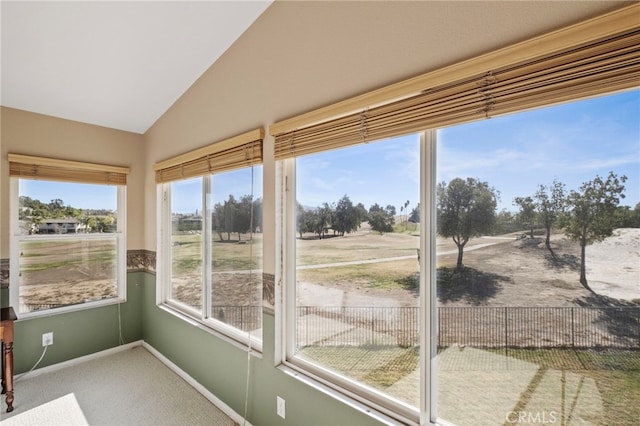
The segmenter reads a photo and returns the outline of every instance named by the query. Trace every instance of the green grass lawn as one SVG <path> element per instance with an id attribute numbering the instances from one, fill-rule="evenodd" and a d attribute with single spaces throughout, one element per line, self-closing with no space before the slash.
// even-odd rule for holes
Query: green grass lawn
<path id="1" fill-rule="evenodd" d="M 579 377 L 580 381 L 595 384 L 598 397 L 602 403 L 602 411 L 593 424 L 638 426 L 640 417 L 640 351 L 613 351 L 550 349 L 510 349 L 506 352 L 509 359 L 525 361 L 536 366 L 540 373 L 552 373 L 563 380 L 565 376 Z M 363 382 L 373 387 L 390 393 L 402 399 L 410 399 L 404 394 L 396 395 L 397 389 L 391 387 L 416 370 L 418 366 L 419 352 L 417 348 L 382 347 L 318 347 L 303 347 L 301 355 L 346 376 Z M 478 380 L 485 381 L 498 371 L 489 366 L 485 369 L 474 363 L 475 371 L 469 370 L 467 376 L 469 381 Z M 544 389 L 530 385 L 519 397 L 520 402 L 535 400 Z M 562 424 L 573 424 L 571 418 L 571 400 L 566 401 L 551 401 L 553 405 L 562 404 L 567 408 L 563 419 L 557 419 Z M 488 350 L 488 352 L 498 355 L 505 355 L 505 349 Z M 560 395 L 546 394 L 543 398 L 554 398 Z M 470 389 L 474 385 L 469 383 Z"/>

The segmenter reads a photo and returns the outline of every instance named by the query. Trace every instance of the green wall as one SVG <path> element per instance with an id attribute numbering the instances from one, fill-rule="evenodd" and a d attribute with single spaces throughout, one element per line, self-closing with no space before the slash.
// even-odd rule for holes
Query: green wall
<path id="1" fill-rule="evenodd" d="M 128 273 L 127 302 L 120 305 L 122 333 L 124 344 L 143 339 L 242 416 L 245 409 L 245 389 L 247 369 L 247 352 L 210 333 L 197 324 L 186 321 L 156 305 L 156 286 L 155 275 L 143 272 Z M 338 426 L 343 425 L 353 426 L 378 424 L 374 419 L 303 383 L 278 369 L 274 364 L 275 325 L 273 315 L 264 314 L 263 319 L 263 337 L 264 345 L 262 357 L 252 356 L 247 420 L 255 426 L 272 425 Z M 26 320 L 18 320 L 15 325 L 14 357 L 16 375 L 32 368 L 42 354 L 41 335 L 46 332 L 54 332 L 54 344 L 48 347 L 46 354 L 38 368 L 44 367 L 118 346 L 119 342 L 118 305 L 102 307 Z M 286 402 L 286 420 L 276 415 L 276 396 L 284 398 Z"/>
<path id="2" fill-rule="evenodd" d="M 14 373 L 19 374 L 31 369 L 42 355 L 42 333 L 53 332 L 53 345 L 49 346 L 44 357 L 38 366 L 40 368 L 115 347 L 119 344 L 119 327 L 118 304 L 101 307 L 22 320 L 18 319 L 14 326 Z M 120 320 L 124 344 L 142 339 L 142 315 L 141 310 L 144 273 L 134 272 L 127 275 L 127 301 L 120 305 Z"/>
<path id="3" fill-rule="evenodd" d="M 148 273 L 145 277 L 143 304 L 143 339 L 186 372 L 240 415 L 244 414 L 247 365 L 247 356 L 246 352 L 198 327 L 156 306 L 155 277 Z M 251 356 L 250 388 L 247 420 L 255 426 L 272 425 L 338 426 L 343 425 L 355 426 L 380 424 L 369 416 L 353 409 L 322 392 L 316 390 L 283 372 L 274 366 L 275 323 L 273 315 L 264 314 L 263 319 L 263 358 Z M 286 400 L 286 420 L 276 415 L 276 399 L 279 395 Z"/>

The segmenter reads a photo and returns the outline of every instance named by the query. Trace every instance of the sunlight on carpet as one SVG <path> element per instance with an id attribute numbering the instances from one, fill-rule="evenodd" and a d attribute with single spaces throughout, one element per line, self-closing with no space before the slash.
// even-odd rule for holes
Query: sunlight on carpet
<path id="1" fill-rule="evenodd" d="M 18 413 L 12 417 L 7 419 L 2 418 L 2 424 L 9 426 L 15 425 L 20 426 L 60 425 L 65 426 L 89 425 L 74 394 L 69 394 L 30 409 L 22 413 Z"/>

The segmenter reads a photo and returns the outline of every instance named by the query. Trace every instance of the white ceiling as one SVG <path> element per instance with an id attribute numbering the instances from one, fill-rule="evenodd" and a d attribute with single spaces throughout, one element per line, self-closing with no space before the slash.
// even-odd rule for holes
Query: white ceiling
<path id="1" fill-rule="evenodd" d="M 0 101 L 3 106 L 139 133 L 143 133 L 216 61 L 271 3 L 271 1 L 153 1 L 121 2 L 11 1 L 1 0 L 1 84 Z"/>

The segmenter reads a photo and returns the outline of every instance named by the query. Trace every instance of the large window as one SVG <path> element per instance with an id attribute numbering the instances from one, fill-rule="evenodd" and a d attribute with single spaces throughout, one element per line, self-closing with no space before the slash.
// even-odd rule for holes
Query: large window
<path id="1" fill-rule="evenodd" d="M 270 128 L 277 160 L 281 160 L 281 190 L 286 220 L 281 222 L 283 299 L 282 364 L 372 408 L 407 424 L 635 424 L 640 414 L 638 355 L 640 322 L 638 254 L 639 183 L 640 39 L 635 5 L 500 50 L 275 123 Z M 420 155 L 402 143 L 412 132 L 421 134 Z M 418 321 L 404 313 L 416 309 Z M 379 237 L 373 245 L 364 236 Z"/>
<path id="2" fill-rule="evenodd" d="M 325 371 L 347 388 L 352 389 L 358 384 L 370 398 L 390 398 L 410 411 L 420 408 L 412 396 L 419 394 L 420 279 L 418 259 L 422 232 L 420 227 L 419 134 L 299 157 L 289 163 L 295 170 L 295 195 L 296 227 L 290 230 L 290 243 L 295 249 L 295 277 L 290 280 L 289 298 L 293 303 L 288 355 L 302 366 L 321 375 Z"/>
<path id="3" fill-rule="evenodd" d="M 635 424 L 640 415 L 640 265 L 640 92 L 634 91 L 442 129 L 437 134 L 437 224 L 435 236 L 436 297 L 431 303 L 431 315 L 437 325 L 433 336 L 437 346 L 436 368 L 429 371 L 437 383 L 432 403 L 432 417 L 457 425 L 528 424 Z"/>
<path id="4" fill-rule="evenodd" d="M 46 179 L 61 171 L 60 178 L 66 180 L 78 173 L 72 180 L 89 182 L 105 180 L 101 177 L 96 180 L 95 173 L 78 171 L 87 165 L 58 162 L 47 170 L 50 160 L 31 157 L 11 156 L 11 232 L 11 302 L 22 318 L 53 312 L 61 312 L 121 301 L 126 298 L 126 262 L 125 211 L 126 187 L 122 184 L 81 183 Z M 116 180 L 123 181 L 126 173 L 122 172 Z"/>
<path id="5" fill-rule="evenodd" d="M 418 422 L 426 417 L 441 424 L 475 425 L 583 422 L 633 424 L 638 415 L 640 320 L 640 277 L 638 249 L 640 222 L 640 94 L 638 90 L 426 132 L 412 135 L 300 156 L 284 162 L 288 211 L 295 220 L 288 221 L 287 313 L 285 363 L 405 421 Z"/>
<path id="6" fill-rule="evenodd" d="M 260 349 L 262 332 L 262 167 L 260 163 L 262 159 L 260 132 L 254 132 L 234 141 L 218 143 L 206 148 L 209 152 L 198 151 L 186 154 L 190 159 L 179 158 L 158 164 L 157 170 L 160 228 L 159 248 L 161 263 L 158 269 L 161 298 L 160 302 L 241 343 Z M 172 165 L 176 167 L 177 172 L 171 174 Z"/>

